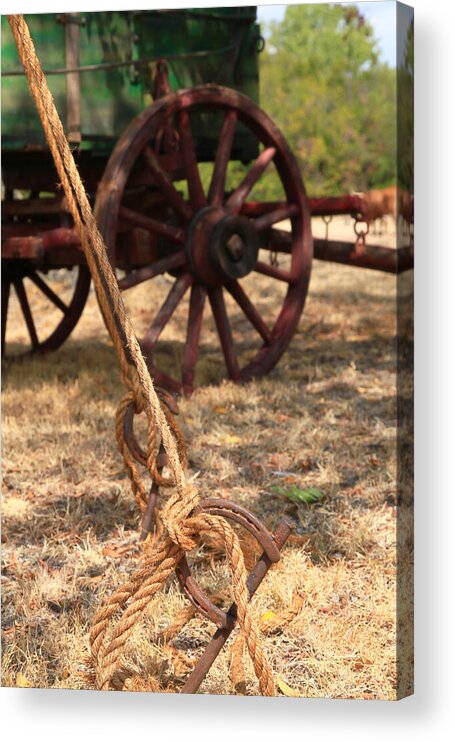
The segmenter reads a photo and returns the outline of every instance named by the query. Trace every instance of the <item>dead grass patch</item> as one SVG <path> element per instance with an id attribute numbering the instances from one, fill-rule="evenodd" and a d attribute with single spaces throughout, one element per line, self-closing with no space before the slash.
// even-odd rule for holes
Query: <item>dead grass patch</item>
<path id="1" fill-rule="evenodd" d="M 297 590 L 304 598 L 301 611 L 285 630 L 267 637 L 266 646 L 274 669 L 299 695 L 311 697 L 396 698 L 396 429 L 395 280 L 388 275 L 316 263 L 306 307 L 291 347 L 274 371 L 266 378 L 241 387 L 228 382 L 202 388 L 181 403 L 181 418 L 188 442 L 191 474 L 197 474 L 201 495 L 228 497 L 247 506 L 272 527 L 283 513 L 296 523 L 296 534 L 278 566 L 267 576 L 254 601 L 256 615 L 284 610 Z M 15 686 L 20 672 L 33 687 L 83 688 L 82 662 L 91 619 L 102 600 L 133 571 L 139 554 L 136 544 L 138 517 L 113 439 L 113 417 L 121 393 L 114 356 L 92 294 L 82 319 L 71 339 L 56 354 L 5 365 L 3 373 L 3 558 L 2 579 L 3 685 Z M 170 649 L 149 641 L 186 604 L 174 581 L 151 604 L 143 623 L 137 627 L 126 663 L 130 671 L 152 672 L 166 685 L 173 672 L 183 677 L 181 650 L 192 660 L 199 656 L 213 629 L 197 617 L 184 628 Z M 202 560 L 203 546 L 195 556 L 195 571 L 202 586 L 228 594 L 229 572 L 222 559 Z M 200 689 L 205 693 L 231 693 L 227 652 L 223 652 Z M 275 491 L 275 486 L 317 487 L 326 497 L 314 505 L 297 505 Z M 211 379 L 221 360 L 209 329 L 203 377 Z M 246 660 L 246 693 L 257 694 L 253 671 Z M 251 288 L 253 298 L 263 301 L 261 280 Z M 178 350 L 184 332 L 177 332 L 168 340 Z M 234 328 L 241 338 L 243 325 Z"/>

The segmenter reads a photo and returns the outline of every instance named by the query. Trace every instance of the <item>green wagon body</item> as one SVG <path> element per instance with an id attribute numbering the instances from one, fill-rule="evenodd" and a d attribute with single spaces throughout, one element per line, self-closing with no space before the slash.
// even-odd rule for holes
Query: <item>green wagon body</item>
<path id="1" fill-rule="evenodd" d="M 213 82 L 239 90 L 255 100 L 258 96 L 258 66 L 257 53 L 260 39 L 255 6 L 241 8 L 100 12 L 65 15 L 46 14 L 25 16 L 64 126 L 67 131 L 67 83 L 68 79 L 67 34 L 68 21 L 77 26 L 78 66 L 77 84 L 80 88 L 80 148 L 102 156 L 110 153 L 119 137 L 134 117 L 152 102 L 152 90 L 155 61 L 162 58 L 167 60 L 171 90 L 176 90 Z M 4 153 L 35 150 L 45 145 L 44 135 L 34 106 L 6 17 L 2 17 L 2 146 Z M 201 159 L 212 159 L 219 132 L 213 131 L 206 116 L 196 124 L 195 134 Z M 240 130 L 236 136 L 234 156 L 248 160 L 256 154 L 255 142 Z"/>

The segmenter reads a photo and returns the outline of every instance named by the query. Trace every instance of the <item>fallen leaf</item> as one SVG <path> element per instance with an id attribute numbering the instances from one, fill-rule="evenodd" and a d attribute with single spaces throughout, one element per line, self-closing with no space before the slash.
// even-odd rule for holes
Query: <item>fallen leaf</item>
<path id="1" fill-rule="evenodd" d="M 277 684 L 282 693 L 286 696 L 291 697 L 301 697 L 299 693 L 293 689 L 285 682 L 280 674 L 278 674 L 276 680 L 277 680 Z"/>
<path id="2" fill-rule="evenodd" d="M 266 611 L 261 617 L 261 621 L 263 621 L 265 622 L 275 617 L 276 615 L 274 611 Z"/>
<path id="3" fill-rule="evenodd" d="M 96 584 L 102 581 L 105 575 L 101 574 L 100 575 L 96 575 L 88 578 L 91 584 Z"/>
<path id="4" fill-rule="evenodd" d="M 301 546 L 307 544 L 311 539 L 311 534 L 292 534 L 287 538 L 287 543 L 290 544 Z"/>
<path id="5" fill-rule="evenodd" d="M 102 549 L 102 555 L 108 557 L 113 558 L 117 558 L 122 556 L 135 548 L 133 545 L 123 545 L 125 546 L 111 547 L 107 546 Z"/>
<path id="6" fill-rule="evenodd" d="M 332 605 L 328 606 L 326 606 L 319 608 L 319 612 L 321 613 L 328 614 L 332 612 Z"/>
<path id="7" fill-rule="evenodd" d="M 31 687 L 31 684 L 29 680 L 23 674 L 19 672 L 16 676 L 16 687 L 26 688 Z"/>
<path id="8" fill-rule="evenodd" d="M 292 487 L 286 489 L 278 486 L 272 486 L 271 489 L 275 493 L 286 497 L 297 504 L 310 504 L 318 501 L 324 498 L 326 496 L 318 489 L 313 487 L 304 489 L 300 488 L 294 484 Z M 286 479 L 283 481 L 287 481 L 287 477 Z"/>
<path id="9" fill-rule="evenodd" d="M 242 440 L 240 437 L 233 435 L 229 435 L 224 438 L 224 442 L 227 443 L 233 444 L 237 444 L 242 442 Z"/>
<path id="10" fill-rule="evenodd" d="M 352 666 L 354 670 L 359 671 L 363 669 L 365 667 L 373 664 L 373 661 L 368 657 L 364 656 L 360 656 L 354 661 Z"/>

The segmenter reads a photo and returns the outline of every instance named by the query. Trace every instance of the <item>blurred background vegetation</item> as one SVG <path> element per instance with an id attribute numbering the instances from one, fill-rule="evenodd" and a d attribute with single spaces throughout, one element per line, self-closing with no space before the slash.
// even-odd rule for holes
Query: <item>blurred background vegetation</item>
<path id="1" fill-rule="evenodd" d="M 283 20 L 271 22 L 265 29 L 267 43 L 260 57 L 260 104 L 281 128 L 300 165 L 307 192 L 311 195 L 331 195 L 388 186 L 396 181 L 396 70 L 381 61 L 373 29 L 355 5 L 288 5 Z M 261 197 L 276 197 L 272 175 L 269 182 L 263 180 Z"/>

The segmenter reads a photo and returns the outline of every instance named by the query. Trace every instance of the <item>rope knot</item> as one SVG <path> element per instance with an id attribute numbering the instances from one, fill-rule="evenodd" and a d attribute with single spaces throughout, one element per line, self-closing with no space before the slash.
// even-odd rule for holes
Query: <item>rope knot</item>
<path id="1" fill-rule="evenodd" d="M 164 528 L 172 542 L 181 548 L 185 552 L 192 551 L 197 545 L 197 541 L 193 538 L 196 531 L 196 520 L 189 517 L 198 503 L 200 498 L 196 489 L 189 484 L 186 484 L 183 500 L 179 493 L 175 493 L 168 501 L 161 514 L 162 521 Z"/>

